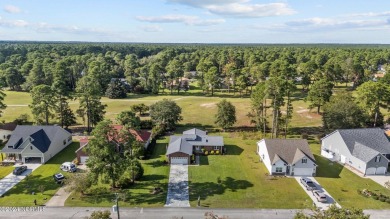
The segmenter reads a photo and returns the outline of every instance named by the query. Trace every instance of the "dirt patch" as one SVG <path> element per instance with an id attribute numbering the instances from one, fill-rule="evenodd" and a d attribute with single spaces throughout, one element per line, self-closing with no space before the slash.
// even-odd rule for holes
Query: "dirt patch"
<path id="1" fill-rule="evenodd" d="M 202 107 L 209 108 L 215 108 L 216 104 L 217 103 L 207 103 L 199 105 Z"/>
<path id="2" fill-rule="evenodd" d="M 301 107 L 298 107 L 301 109 L 296 111 L 301 117 L 309 118 L 308 119 L 318 118 L 322 117 L 319 114 L 311 112 L 309 109 L 305 109 Z"/>

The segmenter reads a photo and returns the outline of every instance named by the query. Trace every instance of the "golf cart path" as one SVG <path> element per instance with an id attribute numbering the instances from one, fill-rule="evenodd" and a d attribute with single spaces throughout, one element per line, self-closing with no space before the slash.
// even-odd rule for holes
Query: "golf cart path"
<path id="1" fill-rule="evenodd" d="M 329 209 L 330 205 L 334 204 L 338 207 L 341 208 L 341 207 L 327 191 L 318 183 L 314 177 L 303 177 L 297 176 L 295 177 L 294 177 L 302 188 L 312 200 L 316 207 L 320 208 L 323 210 Z M 319 202 L 313 194 L 312 191 L 308 191 L 300 181 L 300 178 L 307 178 L 311 180 L 315 185 L 319 191 L 323 192 L 327 197 L 327 202 L 325 203 Z"/>
<path id="2" fill-rule="evenodd" d="M 189 197 L 188 174 L 188 165 L 170 165 L 170 171 L 168 189 L 167 198 L 166 202 L 165 207 L 190 207 L 189 201 Z"/>
<path id="3" fill-rule="evenodd" d="M 0 196 L 4 195 L 5 193 L 17 184 L 41 165 L 42 164 L 24 164 L 26 167 L 27 165 L 27 170 L 22 173 L 21 175 L 13 175 L 13 173 L 11 173 L 2 179 L 0 181 Z M 13 167 L 21 166 L 23 165 L 13 165 L 15 166 Z"/>
<path id="4" fill-rule="evenodd" d="M 46 202 L 45 206 L 64 206 L 65 202 L 68 198 L 70 196 L 71 192 L 67 192 L 65 186 L 64 186 L 60 188 L 48 202 Z"/>

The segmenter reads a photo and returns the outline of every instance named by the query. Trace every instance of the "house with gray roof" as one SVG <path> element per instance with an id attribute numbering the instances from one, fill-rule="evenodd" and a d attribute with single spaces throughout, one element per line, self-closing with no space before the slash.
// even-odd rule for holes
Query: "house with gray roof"
<path id="1" fill-rule="evenodd" d="M 321 155 L 333 161 L 336 161 L 351 167 L 365 175 L 384 175 L 388 170 L 390 155 L 390 142 L 383 129 L 377 128 L 363 128 L 361 129 L 339 129 L 322 138 Z"/>
<path id="2" fill-rule="evenodd" d="M 203 148 L 206 151 L 217 150 L 221 152 L 223 151 L 224 143 L 222 136 L 209 136 L 205 131 L 198 129 L 194 128 L 183 132 L 183 135 L 177 136 L 179 135 L 174 135 L 170 136 L 170 139 L 166 154 L 169 164 L 190 164 L 190 156 L 196 152 L 201 152 Z"/>
<path id="3" fill-rule="evenodd" d="M 315 176 L 317 167 L 315 159 L 311 151 L 306 139 L 261 139 L 257 144 L 257 152 L 260 157 L 260 161 L 264 163 L 270 174 L 270 175 L 311 176 Z"/>
<path id="4" fill-rule="evenodd" d="M 45 163 L 55 155 L 62 150 L 72 143 L 72 137 L 70 133 L 64 129 L 59 126 L 40 126 L 18 125 L 13 132 L 10 138 L 7 143 L 1 151 L 1 152 L 6 154 L 6 159 L 16 161 L 14 162 L 33 163 Z"/>

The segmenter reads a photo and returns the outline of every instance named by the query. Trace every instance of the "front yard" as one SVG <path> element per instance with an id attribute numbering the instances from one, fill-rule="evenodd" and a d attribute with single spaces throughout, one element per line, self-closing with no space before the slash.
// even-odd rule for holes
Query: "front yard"
<path id="1" fill-rule="evenodd" d="M 259 157 L 256 153 L 256 140 L 243 140 L 239 137 L 232 134 L 223 134 L 225 145 L 227 148 L 227 155 L 210 155 L 206 157 L 202 157 L 202 165 L 189 167 L 189 171 L 190 203 L 192 207 L 197 206 L 197 200 L 200 195 L 201 200 L 200 203 L 202 207 L 221 208 L 228 208 L 234 206 L 234 208 L 289 208 L 293 209 L 302 208 L 307 208 L 311 204 L 310 199 L 299 186 L 295 179 L 286 177 L 274 177 L 268 176 L 268 172 L 264 165 L 259 161 Z"/>
<path id="2" fill-rule="evenodd" d="M 390 209 L 390 204 L 369 198 L 364 197 L 356 192 L 359 190 L 367 189 L 390 196 L 390 191 L 370 179 L 362 178 L 341 165 L 330 161 L 320 155 L 320 146 L 317 142 L 311 145 L 312 151 L 315 155 L 316 160 L 318 165 L 317 170 L 317 175 L 316 179 L 333 197 L 342 207 L 350 208 L 371 209 Z"/>
<path id="3" fill-rule="evenodd" d="M 13 166 L 0 166 L 0 179 L 1 179 L 10 174 L 10 172 L 11 174 L 14 168 Z"/>
<path id="4" fill-rule="evenodd" d="M 120 193 L 120 201 L 119 205 L 123 207 L 139 206 L 146 207 L 162 207 L 165 203 L 167 194 L 169 170 L 169 165 L 164 164 L 166 147 L 169 138 L 164 138 L 157 141 L 157 143 L 154 148 L 151 158 L 142 162 L 144 170 L 144 175 L 141 181 L 137 181 L 136 184 L 128 189 L 124 189 L 119 191 L 111 191 L 108 184 L 99 183 L 91 188 L 87 195 L 81 196 L 81 194 L 72 193 L 65 203 L 65 206 L 83 206 L 106 207 L 114 205 L 112 201 L 114 197 L 114 193 L 116 192 Z M 151 193 L 155 186 L 163 189 L 162 193 L 154 194 Z"/>
<path id="5" fill-rule="evenodd" d="M 47 163 L 42 165 L 23 180 L 7 192 L 4 196 L 0 198 L 0 206 L 34 206 L 34 200 L 37 200 L 37 205 L 42 205 L 50 199 L 55 193 L 59 187 L 54 181 L 52 175 L 60 171 L 59 167 L 62 163 L 66 161 L 72 161 L 75 157 L 75 151 L 79 146 L 79 142 L 74 142 L 47 162 Z M 42 188 L 43 194 L 41 191 Z M 31 194 L 34 192 L 34 195 Z"/>

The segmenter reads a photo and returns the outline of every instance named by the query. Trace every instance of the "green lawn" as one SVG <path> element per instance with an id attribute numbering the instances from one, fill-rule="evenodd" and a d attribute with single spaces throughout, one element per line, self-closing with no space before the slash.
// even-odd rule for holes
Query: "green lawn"
<path id="1" fill-rule="evenodd" d="M 14 168 L 13 166 L 0 166 L 0 179 L 4 178 L 6 176 L 11 173 L 12 173 L 12 172 Z"/>
<path id="2" fill-rule="evenodd" d="M 79 142 L 74 142 L 47 162 L 38 168 L 26 178 L 19 183 L 6 193 L 4 197 L 0 198 L 0 206 L 34 206 L 34 199 L 37 199 L 38 204 L 42 205 L 52 197 L 58 189 L 60 187 L 53 180 L 52 175 L 60 171 L 59 167 L 63 162 L 68 161 L 72 161 L 75 157 L 75 151 L 79 146 Z M 41 185 L 45 187 L 43 194 L 38 190 Z M 32 195 L 32 192 L 35 192 L 35 195 Z"/>
<path id="3" fill-rule="evenodd" d="M 118 192 L 122 195 L 127 197 L 125 203 L 124 201 L 120 201 L 119 205 L 125 207 L 135 206 L 148 207 L 161 207 L 165 204 L 168 186 L 169 166 L 164 163 L 165 159 L 165 155 L 168 138 L 164 138 L 157 141 L 157 143 L 154 147 L 153 153 L 150 159 L 142 161 L 144 169 L 144 175 L 141 180 L 136 182 L 136 184 L 128 189 L 124 189 L 120 191 L 110 191 L 109 185 L 100 183 L 92 187 L 87 195 L 83 196 L 73 193 L 67 200 L 65 204 L 67 206 L 88 206 L 99 207 L 97 206 L 105 207 L 112 206 L 113 204 L 112 200 L 114 196 L 113 193 Z M 159 187 L 163 189 L 163 192 L 156 194 L 150 194 L 154 187 Z"/>
<path id="4" fill-rule="evenodd" d="M 370 179 L 363 178 L 355 174 L 338 163 L 331 162 L 327 159 L 321 156 L 320 155 L 320 145 L 318 144 L 311 144 L 311 148 L 315 156 L 318 165 L 316 179 L 342 207 L 366 209 L 390 209 L 390 204 L 369 198 L 364 197 L 358 194 L 357 190 L 367 189 L 390 196 L 390 191 Z"/>
<path id="5" fill-rule="evenodd" d="M 247 115 L 250 110 L 250 100 L 248 97 L 240 98 L 237 93 L 234 97 L 232 93 L 218 93 L 213 97 L 202 95 L 199 90 L 195 90 L 187 93 L 181 92 L 181 95 L 170 95 L 167 93 L 163 95 L 139 95 L 129 94 L 126 99 L 109 99 L 103 96 L 102 102 L 107 105 L 105 118 L 114 119 L 117 114 L 125 110 L 129 110 L 131 105 L 142 103 L 150 105 L 164 98 L 173 99 L 182 109 L 182 115 L 183 119 L 180 123 L 181 125 L 210 126 L 214 126 L 214 116 L 217 110 L 216 104 L 224 98 L 233 103 L 236 107 L 236 113 L 237 121 L 235 126 L 251 126 Z M 25 92 L 20 92 L 6 91 L 5 103 L 9 106 L 3 112 L 2 119 L 9 123 L 22 114 L 29 114 L 32 120 L 31 110 L 28 106 L 31 102 L 31 98 L 29 94 Z M 307 110 L 308 104 L 302 100 L 303 94 L 297 92 L 296 99 L 293 103 L 294 112 L 290 127 L 317 126 L 321 126 L 321 121 L 320 116 Z M 74 100 L 70 102 L 70 107 L 75 111 L 79 105 L 78 100 Z M 77 123 L 82 124 L 82 119 L 77 117 Z M 271 115 L 271 110 L 269 110 L 268 115 Z M 56 123 L 56 121 L 51 122 Z"/>
<path id="6" fill-rule="evenodd" d="M 310 199 L 300 187 L 294 178 L 282 177 L 273 177 L 267 176 L 268 172 L 264 164 L 260 163 L 258 155 L 256 155 L 256 140 L 243 140 L 239 137 L 232 134 L 224 134 L 224 141 L 228 151 L 228 155 L 210 155 L 206 157 L 202 157 L 202 165 L 198 166 L 189 166 L 189 172 L 190 202 L 193 207 L 197 205 L 198 196 L 201 196 L 201 206 L 215 208 L 226 208 L 230 207 L 239 208 L 305 208 L 311 203 Z"/>

